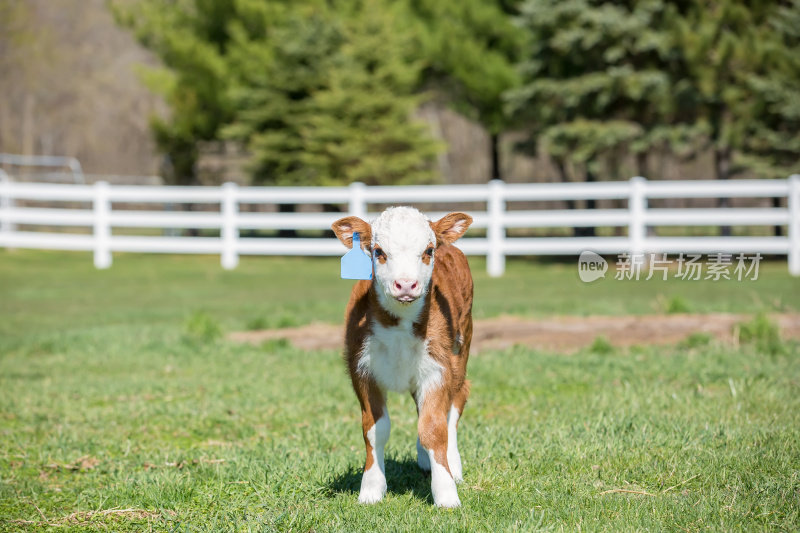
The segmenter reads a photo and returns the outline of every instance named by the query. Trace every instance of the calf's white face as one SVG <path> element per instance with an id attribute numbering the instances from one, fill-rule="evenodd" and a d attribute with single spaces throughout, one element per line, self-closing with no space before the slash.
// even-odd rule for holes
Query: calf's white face
<path id="1" fill-rule="evenodd" d="M 417 210 L 409 207 L 396 207 L 385 210 L 372 224 L 371 244 L 373 260 L 374 281 L 384 304 L 391 299 L 402 304 L 408 304 L 418 299 L 427 292 L 433 272 L 436 237 L 428 219 Z"/>
<path id="2" fill-rule="evenodd" d="M 373 265 L 373 282 L 382 305 L 389 310 L 400 310 L 423 297 L 428 291 L 434 267 L 435 251 L 438 245 L 452 243 L 462 235 L 472 222 L 472 217 L 463 213 L 450 213 L 438 221 L 432 222 L 418 210 L 410 207 L 392 207 L 384 211 L 371 225 L 356 217 L 346 217 L 335 222 L 332 227 L 338 238 L 348 247 L 352 247 L 352 234 L 358 231 L 363 246 L 371 253 Z"/>

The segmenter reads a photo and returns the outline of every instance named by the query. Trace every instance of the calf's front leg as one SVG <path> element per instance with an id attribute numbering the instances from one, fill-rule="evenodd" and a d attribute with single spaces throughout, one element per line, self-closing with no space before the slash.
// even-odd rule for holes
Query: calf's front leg
<path id="1" fill-rule="evenodd" d="M 431 489 L 435 505 L 441 507 L 459 507 L 460 503 L 455 482 L 448 461 L 448 412 L 450 405 L 450 400 L 444 389 L 429 392 L 425 397 L 419 409 L 418 432 L 420 445 L 427 452 L 431 471 Z"/>
<path id="2" fill-rule="evenodd" d="M 366 451 L 366 460 L 359 495 L 359 502 L 368 504 L 377 502 L 383 499 L 387 489 L 387 485 L 385 476 L 384 449 L 389 438 L 391 425 L 385 402 L 385 396 L 375 383 L 366 381 L 356 388 L 361 405 L 362 415 L 362 428 Z"/>

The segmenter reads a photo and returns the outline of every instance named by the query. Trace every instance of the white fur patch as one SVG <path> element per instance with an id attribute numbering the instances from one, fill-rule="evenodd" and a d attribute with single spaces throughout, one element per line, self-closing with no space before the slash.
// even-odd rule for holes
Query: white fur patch
<path id="1" fill-rule="evenodd" d="M 385 264 L 374 260 L 374 270 L 375 274 L 373 282 L 378 290 L 379 301 L 384 308 L 401 318 L 407 313 L 403 310 L 408 304 L 401 304 L 392 297 L 392 286 L 395 280 L 402 279 L 414 280 L 419 283 L 423 295 L 427 292 L 433 272 L 434 258 L 426 265 L 421 258 L 430 243 L 436 243 L 436 238 L 428 218 L 416 209 L 409 207 L 393 207 L 385 210 L 372 224 L 372 248 L 380 247 L 386 255 Z"/>
<path id="2" fill-rule="evenodd" d="M 415 336 L 412 330 L 413 322 L 408 320 L 401 320 L 397 327 L 384 327 L 374 321 L 372 325 L 372 334 L 365 341 L 358 363 L 359 373 L 372 376 L 381 387 L 398 392 L 410 391 L 416 394 L 419 406 L 425 395 L 431 388 L 441 386 L 443 367 L 428 354 L 428 341 Z"/>
<path id="3" fill-rule="evenodd" d="M 391 425 L 387 410 L 384 405 L 383 414 L 367 432 L 367 438 L 372 448 L 372 453 L 374 462 L 370 469 L 364 472 L 362 479 L 359 495 L 359 502 L 368 504 L 377 502 L 383 499 L 386 492 L 387 486 L 385 475 L 384 452 L 385 445 L 389 438 Z"/>
<path id="4" fill-rule="evenodd" d="M 381 471 L 377 464 L 373 464 L 373 466 L 363 474 L 358 501 L 363 504 L 369 504 L 376 503 L 382 500 L 386 493 L 387 486 L 384 472 Z"/>
<path id="5" fill-rule="evenodd" d="M 456 483 L 459 483 L 463 481 L 462 463 L 457 443 L 457 424 L 459 417 L 458 409 L 452 405 L 447 417 L 448 423 L 448 436 L 447 459 L 449 468 Z"/>
<path id="6" fill-rule="evenodd" d="M 461 503 L 457 491 L 454 479 L 444 466 L 437 463 L 432 448 L 428 452 L 431 467 L 431 489 L 435 505 L 439 507 L 459 507 Z"/>

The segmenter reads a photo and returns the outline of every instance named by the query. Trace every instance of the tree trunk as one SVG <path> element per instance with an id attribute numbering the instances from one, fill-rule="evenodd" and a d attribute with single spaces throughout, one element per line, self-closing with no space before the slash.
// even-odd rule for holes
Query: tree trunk
<path id="1" fill-rule="evenodd" d="M 278 238 L 297 238 L 297 231 L 293 229 L 280 229 L 278 233 Z M 279 213 L 292 213 L 296 212 L 297 204 L 279 204 Z"/>
<path id="2" fill-rule="evenodd" d="M 198 178 L 196 164 L 197 158 L 191 147 L 176 157 L 183 163 L 173 169 L 176 174 L 173 178 L 177 185 L 188 186 L 200 186 Z M 186 228 L 185 234 L 192 237 L 196 237 L 200 235 L 199 228 Z M 196 210 L 198 204 L 188 203 L 184 207 L 185 211 L 191 212 Z"/>
<path id="3" fill-rule="evenodd" d="M 777 224 L 774 228 L 774 235 L 779 237 L 784 235 L 783 226 Z M 772 198 L 772 208 L 781 208 L 781 199 L 777 197 Z"/>
<path id="4" fill-rule="evenodd" d="M 35 155 L 35 96 L 30 92 L 25 94 L 23 106 L 22 139 L 21 143 L 23 155 Z"/>
<path id="5" fill-rule="evenodd" d="M 730 148 L 726 147 L 724 148 L 715 148 L 714 153 L 714 159 L 716 179 L 719 180 L 726 180 L 730 178 L 730 173 L 731 153 Z M 724 198 L 719 198 L 717 206 L 719 208 L 730 208 L 730 198 L 722 197 Z M 721 226 L 721 235 L 725 237 L 731 236 L 731 226 Z"/>
<path id="6" fill-rule="evenodd" d="M 191 237 L 199 237 L 200 233 L 198 228 L 186 228 L 184 231 L 184 235 Z M 183 210 L 187 212 L 191 212 L 195 211 L 196 204 L 191 203 L 183 204 Z"/>
<path id="7" fill-rule="evenodd" d="M 592 237 L 596 236 L 596 227 L 575 227 L 574 230 L 574 235 L 584 237 Z M 587 169 L 586 174 L 586 182 L 596 182 L 596 176 L 592 171 Z M 586 209 L 596 209 L 596 200 L 590 199 L 586 201 Z"/>
<path id="8" fill-rule="evenodd" d="M 490 133 L 491 155 L 491 179 L 502 179 L 500 165 L 499 142 L 499 133 Z"/>
<path id="9" fill-rule="evenodd" d="M 637 152 L 635 156 L 636 158 L 636 162 L 637 172 L 638 176 L 643 177 L 647 179 L 649 174 L 648 163 L 648 152 Z M 656 234 L 655 228 L 652 226 L 646 226 L 646 235 L 649 237 L 655 236 Z M 663 170 L 660 175 L 663 177 Z"/>
<path id="10" fill-rule="evenodd" d="M 637 152 L 636 155 L 636 160 L 637 172 L 639 176 L 647 178 L 648 172 L 647 164 L 648 162 L 648 156 L 647 152 Z"/>
<path id="11" fill-rule="evenodd" d="M 559 174 L 560 180 L 562 183 L 566 183 L 570 181 L 566 170 L 565 163 L 563 159 L 558 157 L 554 157 L 553 162 Z M 573 200 L 565 200 L 566 208 L 570 210 L 576 209 L 576 202 Z M 584 228 L 573 228 L 573 236 L 580 236 L 580 231 Z"/>

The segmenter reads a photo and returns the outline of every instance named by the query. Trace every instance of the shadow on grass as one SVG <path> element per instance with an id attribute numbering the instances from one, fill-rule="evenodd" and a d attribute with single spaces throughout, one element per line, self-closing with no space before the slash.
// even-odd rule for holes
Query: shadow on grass
<path id="1" fill-rule="evenodd" d="M 400 461 L 386 457 L 385 461 L 387 484 L 387 493 L 401 494 L 408 493 L 427 501 L 433 503 L 430 487 L 430 473 L 422 471 L 417 464 L 416 460 L 405 459 Z M 363 469 L 351 466 L 348 470 L 336 476 L 328 486 L 332 494 L 343 493 L 358 494 L 360 487 Z"/>

